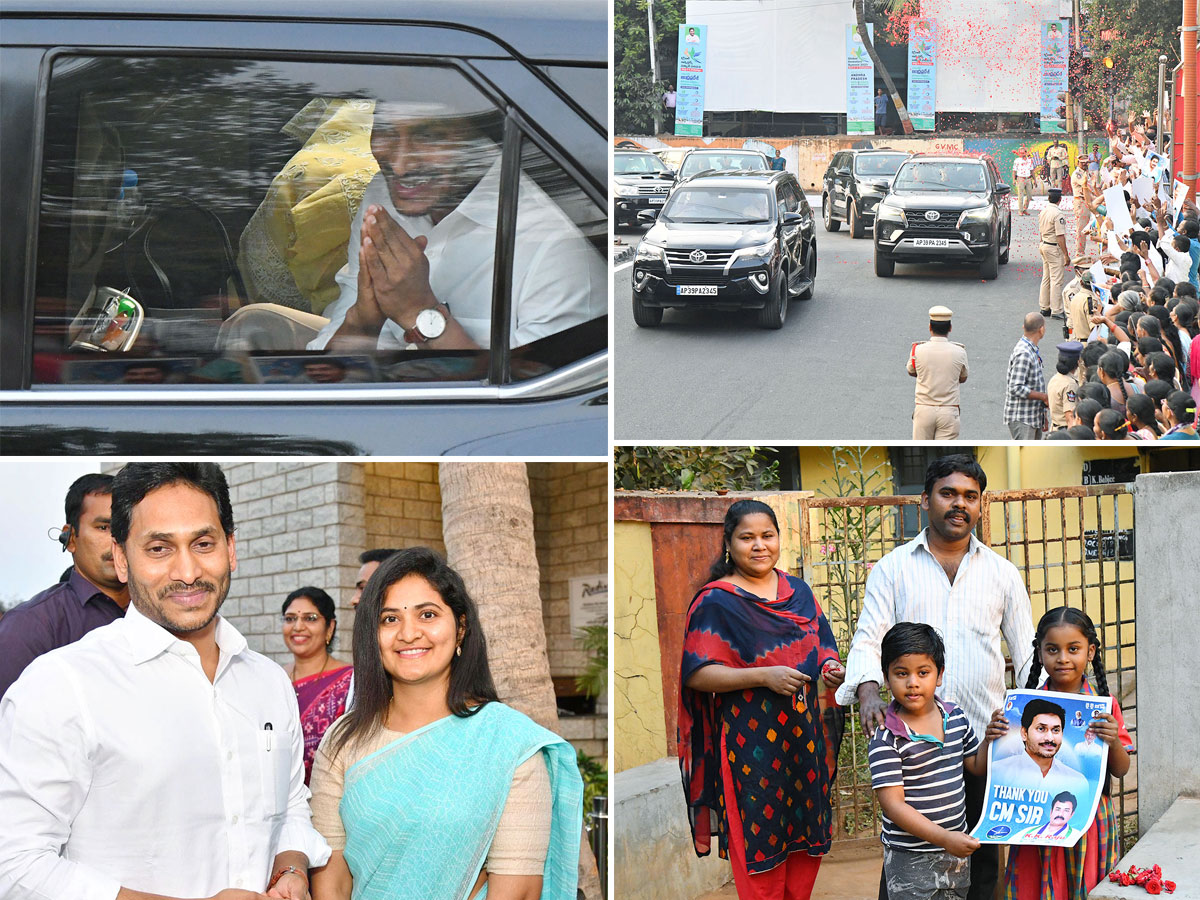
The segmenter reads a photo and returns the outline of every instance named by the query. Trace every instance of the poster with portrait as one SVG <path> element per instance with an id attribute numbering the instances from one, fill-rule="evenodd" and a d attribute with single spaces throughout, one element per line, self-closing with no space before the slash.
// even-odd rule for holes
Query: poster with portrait
<path id="1" fill-rule="evenodd" d="M 1003 707 L 1010 726 L 1007 735 L 989 746 L 988 774 L 983 815 L 970 834 L 982 843 L 1043 846 L 1074 846 L 1093 820 L 1107 769 L 1108 748 L 1101 739 L 1087 730 L 1092 718 L 1111 712 L 1112 697 L 1024 690 L 1009 690 Z"/>
<path id="2" fill-rule="evenodd" d="M 937 22 L 932 19 L 913 19 L 910 24 L 908 67 L 908 109 L 913 128 L 918 131 L 933 131 L 935 127 L 935 101 L 937 74 Z"/>
<path id="3" fill-rule="evenodd" d="M 675 135 L 703 136 L 703 117 L 705 105 L 705 83 L 707 63 L 707 25 L 681 24 L 678 28 L 678 45 L 679 49 L 676 82 Z"/>
<path id="4" fill-rule="evenodd" d="M 1041 22 L 1041 84 L 1040 129 L 1041 133 L 1060 133 L 1066 131 L 1066 93 L 1069 89 L 1068 77 L 1069 45 L 1069 22 L 1065 20 L 1049 20 Z"/>
<path id="5" fill-rule="evenodd" d="M 874 134 L 873 98 L 874 94 L 874 65 L 856 25 L 846 25 L 846 93 L 847 133 Z M 867 24 L 868 39 L 874 40 L 873 24 Z"/>

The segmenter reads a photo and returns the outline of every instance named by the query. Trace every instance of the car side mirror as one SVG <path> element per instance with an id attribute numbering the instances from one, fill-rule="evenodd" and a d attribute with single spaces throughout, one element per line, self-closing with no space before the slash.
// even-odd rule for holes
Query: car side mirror
<path id="1" fill-rule="evenodd" d="M 1001 196 L 1006 195 L 1011 193 L 1011 185 L 1000 183 L 995 186 L 995 191 L 996 195 Z"/>
<path id="2" fill-rule="evenodd" d="M 877 181 L 872 184 L 872 188 L 880 193 L 885 194 L 889 191 L 889 183 L 886 181 Z"/>
<path id="3" fill-rule="evenodd" d="M 785 212 L 782 218 L 782 224 L 786 227 L 790 227 L 802 224 L 805 218 L 801 213 L 795 212 Z"/>
<path id="4" fill-rule="evenodd" d="M 648 224 L 653 224 L 658 216 L 658 211 L 654 210 L 642 210 L 637 215 L 637 219 L 639 223 Z"/>
<path id="5" fill-rule="evenodd" d="M 72 336 L 71 351 L 123 352 L 131 349 L 137 339 L 144 317 L 144 311 L 140 303 L 128 294 L 109 287 L 97 287 L 72 322 L 68 333 Z"/>

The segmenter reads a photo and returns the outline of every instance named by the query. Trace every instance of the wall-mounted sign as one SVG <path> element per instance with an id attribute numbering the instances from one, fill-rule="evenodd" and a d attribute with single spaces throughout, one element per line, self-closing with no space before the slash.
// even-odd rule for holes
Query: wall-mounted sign
<path id="1" fill-rule="evenodd" d="M 1134 560 L 1134 533 L 1132 529 L 1123 529 L 1118 531 L 1109 531 L 1085 530 L 1083 534 L 1084 540 L 1085 561 L 1111 560 L 1116 559 L 1121 561 Z"/>
<path id="2" fill-rule="evenodd" d="M 608 615 L 608 574 L 599 574 L 574 577 L 569 580 L 569 615 L 570 629 L 573 635 L 587 625 L 606 624 Z"/>
<path id="3" fill-rule="evenodd" d="M 1090 485 L 1124 483 L 1133 481 L 1140 472 L 1139 460 L 1135 457 L 1086 460 L 1083 464 L 1082 485 Z"/>

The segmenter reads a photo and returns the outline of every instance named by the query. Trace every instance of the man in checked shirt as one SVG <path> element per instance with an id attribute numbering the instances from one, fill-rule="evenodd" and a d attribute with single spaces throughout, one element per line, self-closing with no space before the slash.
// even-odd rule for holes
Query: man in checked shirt
<path id="1" fill-rule="evenodd" d="M 1043 363 L 1037 346 L 1045 334 L 1045 319 L 1041 313 L 1033 312 L 1025 316 L 1022 337 L 1012 351 L 1008 365 L 1004 413 L 1004 420 L 1014 440 L 1040 440 L 1047 427 L 1048 398 Z"/>
<path id="2" fill-rule="evenodd" d="M 928 623 L 940 632 L 946 647 L 944 681 L 941 696 L 961 707 L 976 734 L 984 734 L 992 711 L 1002 707 L 1005 691 L 1002 635 L 1016 666 L 1017 684 L 1024 684 L 1030 667 L 1034 629 L 1028 593 L 1016 567 L 980 542 L 972 533 L 980 516 L 987 475 L 971 455 L 958 454 L 935 459 L 928 468 L 921 504 L 930 525 L 913 540 L 883 557 L 872 569 L 867 580 L 863 604 L 848 657 L 846 680 L 836 693 L 837 702 L 848 706 L 857 699 L 863 731 L 868 735 L 884 722 L 885 705 L 878 691 L 884 680 L 879 653 L 883 636 L 897 621 Z M 972 854 L 969 900 L 983 900 L 993 895 L 998 873 L 998 845 L 984 844 Z M 964 775 L 968 822 L 977 822 L 983 805 L 986 776 Z M 881 872 L 879 899 L 888 899 L 886 883 Z"/>

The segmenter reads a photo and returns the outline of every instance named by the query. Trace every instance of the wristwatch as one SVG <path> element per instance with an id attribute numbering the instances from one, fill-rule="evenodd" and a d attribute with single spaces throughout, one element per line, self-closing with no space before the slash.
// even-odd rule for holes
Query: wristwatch
<path id="1" fill-rule="evenodd" d="M 413 327 L 405 330 L 403 337 L 407 343 L 420 344 L 436 339 L 442 335 L 446 327 L 446 317 L 437 307 L 425 309 L 418 313 Z"/>

